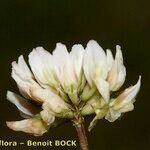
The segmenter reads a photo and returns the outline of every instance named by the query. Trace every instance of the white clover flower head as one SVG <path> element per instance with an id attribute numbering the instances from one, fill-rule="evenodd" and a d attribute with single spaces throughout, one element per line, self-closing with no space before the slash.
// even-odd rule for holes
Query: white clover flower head
<path id="1" fill-rule="evenodd" d="M 14 104 L 15 104 L 25 119 L 21 121 L 10 121 L 6 123 L 8 127 L 16 131 L 21 131 L 38 136 L 43 134 L 57 122 L 57 118 L 63 118 L 74 119 L 77 113 L 83 116 L 95 113 L 96 115 L 91 123 L 90 122 L 89 130 L 91 130 L 98 120 L 104 118 L 111 122 L 112 122 L 119 118 L 121 114 L 133 110 L 134 106 L 135 98 L 140 88 L 141 82 L 141 77 L 139 77 L 137 84 L 128 88 L 115 98 L 110 94 L 120 89 L 125 80 L 126 74 L 126 69 L 123 62 L 121 47 L 117 45 L 116 48 L 116 55 L 114 59 L 111 50 L 104 51 L 95 40 L 90 40 L 85 49 L 79 44 L 74 45 L 69 53 L 66 46 L 58 42 L 55 49 L 52 54 L 40 47 L 33 49 L 29 56 L 28 60 L 31 70 L 28 67 L 22 55 L 19 57 L 18 62 L 12 62 L 12 77 L 16 82 L 22 97 L 10 91 L 7 92 L 7 99 Z"/>

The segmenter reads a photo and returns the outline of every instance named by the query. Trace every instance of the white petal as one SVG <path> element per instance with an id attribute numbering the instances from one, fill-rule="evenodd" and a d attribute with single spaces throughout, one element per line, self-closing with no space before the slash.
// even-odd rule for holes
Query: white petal
<path id="1" fill-rule="evenodd" d="M 72 47 L 72 51 L 70 52 L 70 56 L 73 63 L 73 68 L 74 66 L 75 73 L 77 77 L 78 81 L 80 80 L 82 71 L 83 58 L 84 50 L 83 46 L 79 44 L 77 44 Z"/>
<path id="2" fill-rule="evenodd" d="M 139 91 L 141 83 L 141 76 L 140 76 L 138 81 L 135 85 L 128 88 L 121 94 L 118 96 L 114 102 L 114 109 L 117 110 L 124 107 L 125 106 L 129 103 L 132 102 L 133 103 L 137 94 Z"/>
<path id="3" fill-rule="evenodd" d="M 47 132 L 47 131 L 44 126 L 41 120 L 40 119 L 36 119 L 35 118 L 31 119 L 27 119 L 19 121 L 16 121 L 6 122 L 7 126 L 11 129 L 15 131 L 22 131 L 26 133 L 34 134 L 36 136 L 40 136 L 46 132 Z"/>
<path id="4" fill-rule="evenodd" d="M 51 110 L 52 111 L 56 113 L 60 113 L 66 110 L 68 110 L 67 104 L 56 94 L 47 89 L 37 89 L 33 91 L 32 94 L 33 94 L 32 96 L 36 98 L 34 99 L 38 99 L 38 100 L 46 102 L 49 106 Z"/>
<path id="5" fill-rule="evenodd" d="M 86 49 L 84 54 L 83 63 L 83 68 L 85 76 L 90 86 L 92 87 L 93 83 L 91 75 L 92 73 L 93 63 L 91 57 L 92 54 L 90 53 L 92 52 Z"/>
<path id="6" fill-rule="evenodd" d="M 110 90 L 115 91 L 119 89 L 123 84 L 125 80 L 126 74 L 126 70 L 123 63 L 123 59 L 121 49 L 119 45 L 117 45 L 116 48 L 116 53 L 115 60 L 110 71 L 108 75 L 108 79 L 107 79 L 110 85 Z"/>
<path id="7" fill-rule="evenodd" d="M 16 61 L 12 62 L 12 71 L 13 71 L 21 78 L 25 80 L 32 79 L 33 77 L 33 76 L 24 59 L 22 55 L 20 57 L 19 55 L 18 62 L 19 63 L 14 62 Z"/>
<path id="8" fill-rule="evenodd" d="M 98 78 L 95 82 L 97 88 L 100 93 L 106 102 L 106 104 L 109 100 L 110 95 L 109 90 L 109 86 L 108 82 L 107 82 L 101 78 Z"/>
<path id="9" fill-rule="evenodd" d="M 109 108 L 109 110 L 106 116 L 105 115 L 105 119 L 109 121 L 109 122 L 113 122 L 118 119 L 121 115 L 121 113 L 112 109 L 113 108 Z"/>
<path id="10" fill-rule="evenodd" d="M 99 77 L 104 78 L 102 79 L 106 79 L 108 71 L 107 66 L 106 55 L 102 48 L 99 45 L 96 41 L 92 40 L 90 41 L 89 41 L 86 48 L 84 57 L 84 61 L 83 66 L 85 75 L 91 87 L 92 85 L 92 80 L 94 80 Z"/>
<path id="11" fill-rule="evenodd" d="M 25 61 L 22 55 L 18 58 L 18 65 L 21 69 L 22 67 L 23 72 L 24 70 L 23 74 L 26 74 L 26 76 L 30 76 L 28 77 L 33 78 L 33 76 Z"/>
<path id="12" fill-rule="evenodd" d="M 112 53 L 108 48 L 106 52 L 107 58 L 108 71 L 110 71 L 112 66 L 114 62 L 114 59 Z"/>
<path id="13" fill-rule="evenodd" d="M 7 94 L 7 99 L 14 104 L 15 104 L 18 109 L 22 112 L 27 115 L 32 116 L 38 113 L 39 111 L 36 107 L 27 101 L 27 100 L 20 96 L 12 92 L 8 91 Z"/>
<path id="14" fill-rule="evenodd" d="M 56 80 L 54 74 L 53 62 L 51 54 L 47 51 L 45 50 L 41 47 L 36 47 L 38 48 L 34 49 L 33 50 L 29 55 L 29 63 L 33 72 L 35 77 L 40 84 L 45 87 L 46 86 L 54 86 L 56 84 Z"/>
<path id="15" fill-rule="evenodd" d="M 56 46 L 55 50 L 53 51 L 53 55 L 55 68 L 55 72 L 61 84 L 64 88 L 67 86 L 69 86 L 77 82 L 76 81 L 75 71 L 73 67 L 73 65 L 70 59 L 70 57 L 65 45 L 61 44 L 62 43 L 57 43 Z"/>

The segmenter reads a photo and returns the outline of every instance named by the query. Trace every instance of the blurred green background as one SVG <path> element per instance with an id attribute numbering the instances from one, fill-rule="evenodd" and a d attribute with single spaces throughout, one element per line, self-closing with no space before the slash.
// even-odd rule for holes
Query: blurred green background
<path id="1" fill-rule="evenodd" d="M 21 118 L 15 106 L 8 102 L 5 97 L 6 93 L 8 89 L 18 93 L 17 87 L 15 83 L 11 78 L 11 62 L 17 60 L 18 56 L 22 54 L 27 57 L 27 56 L 32 49 L 38 46 L 42 46 L 46 49 L 52 51 L 55 47 L 55 42 L 61 42 L 67 45 L 69 50 L 74 43 L 82 43 L 85 47 L 88 40 L 93 39 L 97 40 L 104 49 L 109 48 L 115 53 L 115 45 L 118 44 L 122 47 L 124 59 L 127 70 L 127 75 L 125 87 L 135 84 L 140 73 L 142 76 L 142 85 L 135 104 L 135 110 L 124 115 L 120 120 L 113 123 L 110 123 L 104 120 L 100 121 L 90 134 L 88 132 L 88 138 L 91 150 L 146 150 L 150 149 L 150 94 L 149 90 L 150 78 L 150 29 L 150 2 L 145 0 L 125 0 L 127 1 L 114 0 L 110 1 L 106 0 L 44 0 L 1 0 L 0 3 L 0 80 L 0 107 L 1 111 L 0 116 L 0 139 L 9 140 L 25 141 L 29 139 L 36 140 L 56 140 L 69 139 L 76 140 L 75 131 L 70 122 L 56 128 L 51 129 L 48 133 L 41 137 L 35 137 L 22 133 L 18 133 L 8 129 L 5 124 L 5 120 L 20 120 Z M 77 147 L 75 148 L 63 147 L 36 148 L 38 149 L 71 150 L 80 149 Z M 17 150 L 24 149 L 30 149 L 24 146 L 19 146 L 16 148 L 8 148 L 9 150 L 13 149 Z M 85 123 L 87 127 L 92 118 L 87 118 Z M 4 149 L 1 146 L 0 149 Z"/>

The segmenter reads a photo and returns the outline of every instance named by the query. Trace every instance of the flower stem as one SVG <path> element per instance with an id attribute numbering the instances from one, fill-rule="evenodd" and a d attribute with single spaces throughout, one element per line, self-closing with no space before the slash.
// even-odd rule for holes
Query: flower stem
<path id="1" fill-rule="evenodd" d="M 73 120 L 74 125 L 76 129 L 78 138 L 80 143 L 80 146 L 81 150 L 89 150 L 88 145 L 87 137 L 86 134 L 82 119 L 79 115 L 78 117 L 75 117 L 77 118 Z"/>

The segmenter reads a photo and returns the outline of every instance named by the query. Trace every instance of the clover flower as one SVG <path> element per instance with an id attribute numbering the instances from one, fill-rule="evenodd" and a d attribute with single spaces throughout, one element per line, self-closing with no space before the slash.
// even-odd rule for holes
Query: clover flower
<path id="1" fill-rule="evenodd" d="M 12 121 L 6 122 L 8 127 L 16 131 L 21 131 L 38 136 L 42 135 L 57 123 L 58 119 L 68 119 L 72 120 L 77 130 L 79 136 L 81 148 L 87 150 L 88 146 L 82 123 L 85 115 L 96 114 L 89 126 L 89 131 L 92 129 L 98 120 L 104 118 L 109 121 L 112 122 L 118 119 L 121 115 L 123 113 L 133 110 L 136 96 L 140 88 L 141 82 L 141 76 L 135 85 L 128 88 L 115 98 L 112 94 L 119 90 L 125 81 L 126 73 L 126 69 L 123 63 L 122 51 L 119 45 L 116 46 L 116 54 L 114 59 L 111 50 L 104 51 L 96 41 L 92 40 L 88 42 L 88 43 L 85 49 L 79 43 L 73 46 L 70 52 L 68 52 L 66 46 L 60 43 L 56 43 L 56 47 L 52 54 L 40 47 L 33 49 L 28 58 L 30 69 L 27 65 L 22 55 L 18 58 L 18 62 L 12 62 L 12 77 L 16 82 L 22 97 L 10 91 L 7 92 L 7 99 L 14 104 L 19 109 L 20 113 L 25 119 L 20 121 Z"/>

